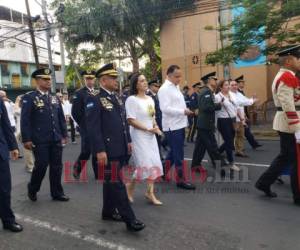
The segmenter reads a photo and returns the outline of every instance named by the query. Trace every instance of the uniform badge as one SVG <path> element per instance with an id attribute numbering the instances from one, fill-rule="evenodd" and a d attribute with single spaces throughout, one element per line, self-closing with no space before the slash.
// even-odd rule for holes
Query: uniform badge
<path id="1" fill-rule="evenodd" d="M 37 108 L 41 108 L 45 106 L 44 101 L 42 99 L 38 99 L 40 98 L 36 96 L 34 102 L 34 103 Z"/>
<path id="2" fill-rule="evenodd" d="M 91 102 L 87 104 L 86 107 L 88 109 L 94 107 L 94 103 Z"/>
<path id="3" fill-rule="evenodd" d="M 113 108 L 113 104 L 106 98 L 100 98 L 100 101 L 103 107 L 108 110 L 111 111 Z"/>
<path id="4" fill-rule="evenodd" d="M 44 72 L 46 75 L 50 74 L 50 70 L 49 69 L 45 69 Z"/>
<path id="5" fill-rule="evenodd" d="M 95 95 L 99 94 L 99 90 L 91 90 L 93 91 L 89 91 L 89 94 L 93 96 L 97 96 Z"/>

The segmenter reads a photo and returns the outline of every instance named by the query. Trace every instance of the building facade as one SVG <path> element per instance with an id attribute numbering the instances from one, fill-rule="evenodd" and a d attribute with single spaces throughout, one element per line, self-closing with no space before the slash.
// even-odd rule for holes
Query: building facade
<path id="1" fill-rule="evenodd" d="M 229 77 L 233 79 L 243 74 L 246 81 L 246 92 L 249 96 L 256 93 L 261 102 L 271 99 L 271 85 L 274 77 L 278 69 L 278 65 L 267 65 L 267 59 L 260 53 L 259 48 L 254 47 L 249 52 L 244 55 L 235 63 L 230 64 L 228 68 L 221 65 L 212 66 L 205 64 L 206 55 L 219 49 L 222 45 L 219 32 L 212 28 L 218 27 L 220 23 L 225 24 L 231 21 L 237 10 L 230 10 L 221 4 L 225 1 L 211 0 L 197 0 L 194 10 L 187 12 L 179 13 L 169 20 L 162 24 L 161 33 L 161 53 L 163 74 L 165 74 L 167 67 L 172 64 L 177 64 L 182 68 L 183 74 L 183 80 L 182 85 L 191 85 L 200 80 L 201 76 L 213 71 L 217 72 L 219 78 L 227 78 Z M 296 17 L 294 21 L 299 21 L 299 17 Z"/>
<path id="2" fill-rule="evenodd" d="M 31 73 L 36 70 L 36 67 L 32 47 L 32 43 L 27 24 L 27 17 L 25 14 L 0 6 L 0 88 L 6 90 L 11 98 L 20 93 L 25 92 L 35 87 L 35 82 L 31 78 Z M 46 44 L 45 31 L 39 31 L 35 33 L 38 55 L 40 66 L 48 67 L 48 52 Z M 53 51 L 52 55 L 56 70 L 59 70 L 60 66 L 60 53 Z"/>

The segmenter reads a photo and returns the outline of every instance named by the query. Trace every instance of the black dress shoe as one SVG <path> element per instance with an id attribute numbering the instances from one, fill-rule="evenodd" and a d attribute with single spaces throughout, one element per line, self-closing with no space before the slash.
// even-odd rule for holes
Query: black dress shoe
<path id="1" fill-rule="evenodd" d="M 8 230 L 12 232 L 19 232 L 23 231 L 23 227 L 19 224 L 15 222 L 11 223 L 7 223 L 3 224 L 3 229 Z"/>
<path id="2" fill-rule="evenodd" d="M 134 221 L 126 224 L 128 232 L 129 231 L 135 232 L 143 230 L 146 226 L 144 223 L 136 219 Z"/>
<path id="3" fill-rule="evenodd" d="M 254 146 L 253 149 L 256 149 L 263 146 L 264 145 L 258 144 Z"/>
<path id="4" fill-rule="evenodd" d="M 37 200 L 37 196 L 36 193 L 30 191 L 29 187 L 29 183 L 28 185 L 28 194 L 27 194 L 29 199 L 34 202 L 38 201 Z"/>
<path id="5" fill-rule="evenodd" d="M 196 189 L 195 185 L 191 184 L 193 183 L 185 182 L 179 182 L 177 185 L 178 188 L 189 190 L 194 190 Z"/>
<path id="6" fill-rule="evenodd" d="M 255 185 L 255 187 L 259 190 L 264 192 L 266 196 L 272 198 L 276 198 L 277 196 L 277 194 L 276 193 L 271 191 L 270 187 L 266 187 L 261 184 L 257 182 Z"/>
<path id="7" fill-rule="evenodd" d="M 52 197 L 53 200 L 56 201 L 66 202 L 70 200 L 70 198 L 69 197 L 65 195 L 61 195 L 61 196 Z"/>
<path id="8" fill-rule="evenodd" d="M 107 215 L 102 213 L 102 220 L 107 220 L 111 221 L 122 222 L 123 220 L 120 214 L 116 212 L 112 213 L 114 214 Z"/>
<path id="9" fill-rule="evenodd" d="M 294 199 L 294 203 L 296 206 L 300 206 L 300 200 L 298 199 Z"/>

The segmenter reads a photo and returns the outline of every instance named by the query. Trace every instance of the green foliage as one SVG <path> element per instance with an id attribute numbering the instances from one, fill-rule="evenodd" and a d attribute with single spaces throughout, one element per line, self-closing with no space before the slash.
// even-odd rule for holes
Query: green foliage
<path id="1" fill-rule="evenodd" d="M 221 26 L 216 28 L 221 34 L 222 41 L 227 40 L 227 45 L 217 51 L 207 54 L 206 63 L 214 65 L 218 63 L 227 64 L 236 60 L 252 46 L 266 41 L 266 45 L 262 52 L 265 55 L 272 55 L 285 45 L 299 43 L 300 41 L 300 23 L 299 19 L 292 18 L 295 16 L 300 16 L 300 7 L 299 0 L 235 0 L 231 0 L 232 7 L 241 7 L 245 8 L 245 12 L 233 20 L 230 24 Z M 294 24 L 290 24 L 292 19 Z"/>
<path id="2" fill-rule="evenodd" d="M 144 55 L 148 56 L 153 69 L 159 70 L 160 58 L 157 48 L 159 41 L 159 25 L 177 11 L 192 9 L 195 0 L 133 0 L 129 1 L 123 0 L 108 0 L 104 1 L 94 0 L 62 0 L 64 1 L 55 0 L 52 4 L 53 8 L 57 9 L 60 4 L 64 4 L 64 12 L 58 14 L 57 18 L 62 24 L 64 28 L 67 46 L 71 50 L 76 50 L 81 43 L 89 42 L 95 45 L 100 45 L 97 48 L 97 57 L 101 55 L 105 58 L 109 58 L 113 55 L 118 54 L 117 51 L 121 50 L 122 56 L 130 56 L 134 66 L 134 70 L 138 70 L 138 59 Z M 79 54 L 75 55 L 73 52 L 74 61 L 79 60 L 85 62 L 89 62 L 91 54 L 81 51 L 82 58 L 78 58 Z M 109 55 L 106 54 L 109 50 Z"/>

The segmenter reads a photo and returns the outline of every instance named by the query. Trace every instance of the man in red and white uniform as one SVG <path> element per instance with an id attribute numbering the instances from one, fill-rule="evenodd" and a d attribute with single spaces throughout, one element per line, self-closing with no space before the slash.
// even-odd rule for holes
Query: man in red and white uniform
<path id="1" fill-rule="evenodd" d="M 294 203 L 300 206 L 300 135 L 300 81 L 295 75 L 296 71 L 300 71 L 300 44 L 283 50 L 278 53 L 279 61 L 281 67 L 273 82 L 272 89 L 274 103 L 277 109 L 273 124 L 273 129 L 278 131 L 280 139 L 280 153 L 273 161 L 270 166 L 259 179 L 256 184 L 256 188 L 262 191 L 269 197 L 277 197 L 276 193 L 272 192 L 270 187 L 276 180 L 287 166 L 291 166 L 291 184 L 293 193 Z"/>

